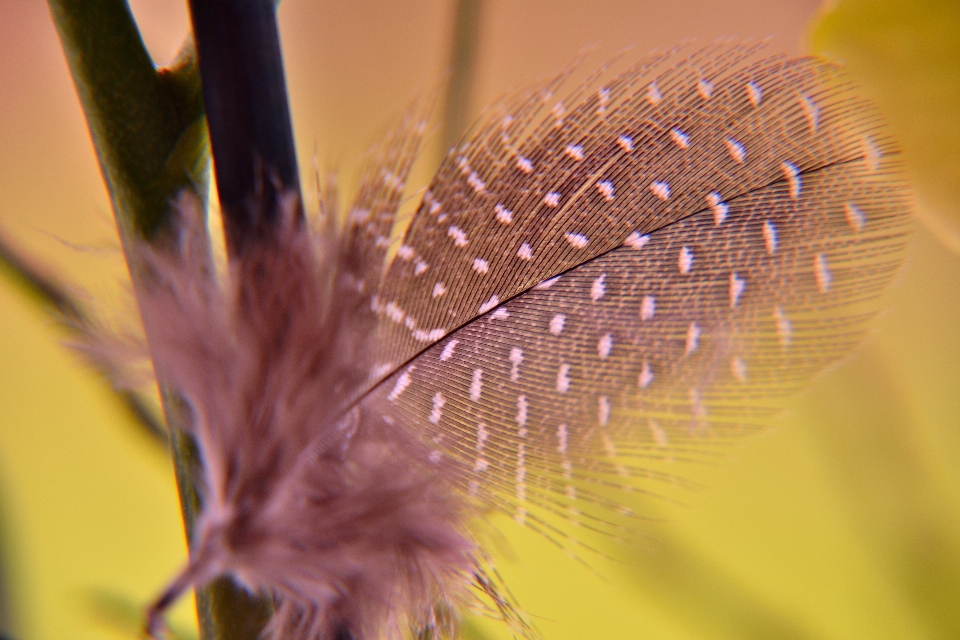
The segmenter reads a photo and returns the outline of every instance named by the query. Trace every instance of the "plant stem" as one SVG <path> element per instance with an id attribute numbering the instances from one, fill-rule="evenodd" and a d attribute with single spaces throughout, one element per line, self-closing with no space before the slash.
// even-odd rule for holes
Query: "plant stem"
<path id="1" fill-rule="evenodd" d="M 280 193 L 295 190 L 299 196 L 299 175 L 281 53 L 274 0 L 190 0 L 189 4 L 199 60 L 201 84 L 205 103 L 228 254 L 232 260 L 241 256 L 245 248 L 268 237 L 278 218 Z M 203 617 L 210 625 L 203 629 L 204 637 L 228 640 L 254 640 L 260 636 L 271 612 L 270 602 L 265 599 L 259 601 L 227 580 L 220 580 L 211 585 Z M 189 469 L 180 471 L 188 476 Z"/>
<path id="2" fill-rule="evenodd" d="M 206 185 L 205 140 L 202 126 L 203 108 L 197 92 L 191 90 L 189 60 L 176 69 L 158 73 L 144 46 L 125 0 L 47 0 L 49 4 L 90 130 L 124 242 L 133 232 L 148 240 L 170 224 L 171 198 L 182 189 Z"/>
<path id="3" fill-rule="evenodd" d="M 0 229 L 0 273 L 4 273 L 24 292 L 48 311 L 55 320 L 69 331 L 76 331 L 90 324 L 90 316 L 80 303 L 71 296 L 56 280 L 45 273 L 43 269 L 16 249 Z M 112 392 L 133 419 L 153 441 L 166 448 L 168 442 L 166 426 L 147 400 L 136 391 L 111 387 Z M 109 378 L 108 372 L 100 371 L 104 378 Z"/>
<path id="4" fill-rule="evenodd" d="M 200 65 L 200 73 L 228 251 L 232 257 L 240 255 L 247 244 L 261 239 L 274 223 L 278 210 L 275 205 L 277 192 L 281 190 L 299 190 L 299 176 L 276 17 L 274 0 L 189 0 Z"/>
<path id="5" fill-rule="evenodd" d="M 173 68 L 157 70 L 145 48 L 126 0 L 47 0 L 86 118 L 111 200 L 135 290 L 143 286 L 132 249 L 141 240 L 151 241 L 175 230 L 172 201 L 179 191 L 190 188 L 202 196 L 206 193 L 209 158 L 205 121 L 196 60 L 189 45 Z M 199 508 L 198 483 L 200 465 L 195 447 L 184 428 L 188 418 L 183 401 L 171 390 L 160 387 L 169 433 L 183 517 L 188 539 Z M 217 622 L 220 610 L 239 610 L 234 586 L 227 581 L 197 591 L 197 608 L 203 640 L 257 638 L 257 633 L 231 636 L 232 628 L 220 634 Z"/>
<path id="6" fill-rule="evenodd" d="M 444 107 L 442 142 L 444 146 L 441 152 L 443 158 L 457 143 L 469 124 L 471 115 L 470 111 L 479 42 L 480 25 L 483 12 L 483 0 L 458 0 L 455 11 L 453 35 L 451 43 L 451 66 Z"/>

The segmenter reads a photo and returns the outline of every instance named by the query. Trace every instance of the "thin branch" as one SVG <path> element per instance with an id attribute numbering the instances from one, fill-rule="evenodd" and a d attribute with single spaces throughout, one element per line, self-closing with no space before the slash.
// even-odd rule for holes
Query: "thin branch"
<path id="1" fill-rule="evenodd" d="M 203 111 L 199 93 L 190 91 L 190 75 L 196 73 L 189 55 L 182 59 L 178 68 L 159 73 L 146 50 L 126 2 L 122 0 L 47 0 L 49 4 L 90 130 L 124 242 L 132 231 L 147 239 L 171 224 L 171 197 L 182 189 L 205 184 L 205 147 L 202 123 Z"/>
<path id="2" fill-rule="evenodd" d="M 275 221 L 277 190 L 299 190 L 299 175 L 276 18 L 274 0 L 191 0 L 189 4 L 198 51 L 201 77 L 228 253 L 239 256 L 246 244 L 263 238 Z"/>
<path id="3" fill-rule="evenodd" d="M 76 333 L 78 328 L 90 327 L 90 316 L 79 302 L 75 299 L 37 264 L 15 249 L 0 229 L 0 272 L 7 274 L 11 281 L 48 311 L 55 321 L 72 333 Z M 148 400 L 137 391 L 118 389 L 111 385 L 112 392 L 136 423 L 154 441 L 166 448 L 167 444 L 167 434 L 166 427 L 161 417 L 152 409 Z M 109 375 L 97 367 L 98 371 L 105 378 L 109 379 Z"/>
<path id="4" fill-rule="evenodd" d="M 483 13 L 483 0 L 458 0 L 455 11 L 453 37 L 451 44 L 451 61 L 449 82 L 447 88 L 443 117 L 442 141 L 444 146 L 441 151 L 444 156 L 455 146 L 467 128 L 471 118 L 470 110 L 472 101 L 478 54 L 480 29 Z"/>
<path id="5" fill-rule="evenodd" d="M 173 68 L 157 70 L 147 52 L 126 0 L 47 0 L 81 102 L 109 193 L 135 290 L 143 286 L 139 266 L 131 250 L 140 240 L 152 241 L 176 230 L 172 201 L 183 188 L 205 195 L 208 182 L 209 148 L 196 60 L 189 42 Z M 181 397 L 161 385 L 161 397 L 171 439 L 171 448 L 185 528 L 189 537 L 201 505 L 198 490 L 201 469 L 196 449 L 185 428 L 189 416 Z M 218 583 L 197 591 L 197 608 L 202 639 L 209 640 L 227 637 L 218 633 L 213 614 L 221 592 L 235 587 Z"/>

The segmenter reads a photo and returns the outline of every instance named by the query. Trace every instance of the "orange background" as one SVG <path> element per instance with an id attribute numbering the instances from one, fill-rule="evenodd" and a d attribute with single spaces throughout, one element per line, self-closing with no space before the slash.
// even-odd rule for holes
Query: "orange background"
<path id="1" fill-rule="evenodd" d="M 504 523 L 507 548 L 500 569 L 546 638 L 706 638 L 787 637 L 836 638 L 933 638 L 914 589 L 925 577 L 908 575 L 901 559 L 888 552 L 890 535 L 941 558 L 936 542 L 922 539 L 924 518 L 948 518 L 935 531 L 959 531 L 960 395 L 955 390 L 960 371 L 960 261 L 918 230 L 909 264 L 869 345 L 818 381 L 767 433 L 744 444 L 719 468 L 689 470 L 710 489 L 690 496 L 686 507 L 664 510 L 669 523 L 635 566 L 603 567 L 604 579 L 570 561 L 531 534 Z M 0 280 L 0 543 L 10 629 L 21 639 L 126 637 L 96 617 L 90 594 L 109 593 L 139 604 L 150 598 L 184 559 L 185 549 L 171 469 L 164 453 L 133 429 L 102 383 L 58 343 L 64 335 L 14 287 Z M 0 0 L 0 223 L 6 232 L 84 292 L 115 307 L 122 298 L 123 269 L 111 228 L 109 205 L 82 116 L 45 4 L 39 0 Z M 416 96 L 439 86 L 448 61 L 452 2 L 327 2 L 283 0 L 279 13 L 301 167 L 310 168 L 315 147 L 322 166 L 338 166 L 349 176 L 358 156 Z M 695 37 L 710 40 L 718 36 L 771 37 L 770 51 L 802 52 L 804 29 L 817 8 L 814 1 L 562 2 L 489 2 L 483 20 L 474 113 L 510 88 L 537 80 L 569 62 L 584 46 L 595 45 L 598 64 L 631 43 L 641 52 Z M 188 24 L 183 3 L 140 0 L 131 3 L 156 60 L 163 62 L 175 52 Z M 189 602 L 178 608 L 177 621 L 190 620 Z M 491 637 L 505 637 L 501 628 L 483 622 Z"/>

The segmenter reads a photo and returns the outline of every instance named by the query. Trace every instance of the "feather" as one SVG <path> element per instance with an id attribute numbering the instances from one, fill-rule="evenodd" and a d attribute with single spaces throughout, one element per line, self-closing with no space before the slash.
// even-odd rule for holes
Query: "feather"
<path id="1" fill-rule="evenodd" d="M 193 532 L 190 563 L 151 609 L 151 630 L 158 633 L 162 612 L 183 590 L 226 575 L 277 605 L 268 632 L 272 638 L 400 638 L 411 628 L 456 636 L 456 612 L 483 595 L 522 633 L 529 633 L 476 539 L 477 517 L 501 511 L 576 554 L 587 548 L 584 530 L 630 540 L 639 527 L 624 495 L 658 482 L 681 482 L 666 463 L 700 459 L 757 427 L 792 393 L 856 346 L 902 260 L 908 214 L 895 152 L 874 114 L 837 68 L 817 59 L 758 58 L 752 48 L 719 45 L 652 55 L 616 76 L 600 71 L 550 108 L 570 69 L 538 89 L 508 97 L 479 123 L 441 166 L 394 255 L 388 250 L 402 191 L 425 128 L 409 116 L 373 157 L 344 223 L 314 229 L 298 222 L 301 203 L 291 194 L 249 207 L 276 207 L 277 229 L 235 257 L 224 280 L 216 279 L 197 232 L 204 218 L 197 198 L 184 193 L 177 204 L 184 224 L 175 251 L 140 248 L 147 279 L 140 302 L 157 376 L 186 398 L 203 464 L 203 510 Z"/>

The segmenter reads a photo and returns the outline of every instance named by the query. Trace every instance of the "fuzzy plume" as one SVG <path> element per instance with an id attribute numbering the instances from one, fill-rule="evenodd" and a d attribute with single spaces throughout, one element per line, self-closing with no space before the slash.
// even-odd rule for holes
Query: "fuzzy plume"
<path id="1" fill-rule="evenodd" d="M 185 233 L 175 258 L 145 250 L 150 283 L 140 299 L 158 377 L 186 397 L 193 415 L 189 429 L 203 457 L 203 510 L 194 530 L 189 565 L 161 601 L 163 606 L 185 587 L 202 585 L 227 574 L 253 592 L 274 597 L 277 609 L 268 631 L 275 638 L 395 638 L 412 626 L 431 626 L 438 603 L 454 607 L 462 596 L 471 570 L 473 545 L 464 531 L 465 510 L 427 460 L 428 452 L 403 424 L 387 424 L 371 411 L 349 405 L 363 389 L 371 363 L 373 317 L 362 284 L 345 265 L 334 236 L 312 233 L 294 216 L 300 203 L 292 197 L 278 203 L 282 219 L 274 235 L 251 247 L 231 265 L 227 282 L 217 282 L 207 267 L 205 250 L 191 230 L 203 220 L 196 197 L 185 194 L 178 200 Z"/>

